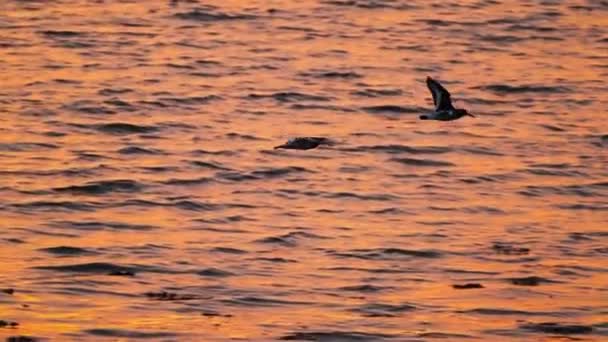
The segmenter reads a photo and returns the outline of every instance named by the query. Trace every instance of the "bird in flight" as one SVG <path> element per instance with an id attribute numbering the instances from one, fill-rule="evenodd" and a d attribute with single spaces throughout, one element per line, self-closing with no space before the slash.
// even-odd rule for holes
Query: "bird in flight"
<path id="1" fill-rule="evenodd" d="M 458 119 L 464 116 L 476 117 L 466 111 L 468 110 L 462 109 L 454 108 L 451 102 L 450 93 L 438 82 L 430 77 L 427 77 L 426 82 L 429 89 L 432 95 L 435 108 L 434 112 L 420 116 L 420 120 L 432 120 L 449 121 Z"/>
<path id="2" fill-rule="evenodd" d="M 293 149 L 304 150 L 313 149 L 323 144 L 327 145 L 331 145 L 331 141 L 329 139 L 322 137 L 297 137 L 295 138 L 289 139 L 286 143 L 278 146 L 275 146 L 274 149 Z"/>

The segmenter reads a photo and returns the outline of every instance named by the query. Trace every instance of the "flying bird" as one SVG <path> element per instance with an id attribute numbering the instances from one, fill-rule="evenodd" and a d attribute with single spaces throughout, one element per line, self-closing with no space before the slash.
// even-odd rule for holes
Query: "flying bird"
<path id="1" fill-rule="evenodd" d="M 329 139 L 322 137 L 298 137 L 289 139 L 286 143 L 274 147 L 274 149 L 293 149 L 304 150 L 313 149 L 323 144 L 327 145 L 331 145 L 331 141 Z"/>
<path id="2" fill-rule="evenodd" d="M 427 77 L 426 82 L 429 89 L 432 95 L 435 108 L 434 112 L 420 116 L 420 120 L 432 120 L 449 121 L 458 119 L 464 116 L 476 117 L 466 111 L 468 110 L 462 109 L 454 108 L 451 102 L 450 93 L 438 82 L 430 77 Z"/>

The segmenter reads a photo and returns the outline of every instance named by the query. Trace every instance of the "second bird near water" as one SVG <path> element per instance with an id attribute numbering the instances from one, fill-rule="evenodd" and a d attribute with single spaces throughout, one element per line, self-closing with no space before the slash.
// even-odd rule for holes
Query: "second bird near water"
<path id="1" fill-rule="evenodd" d="M 455 108 L 452 104 L 450 94 L 439 82 L 430 77 L 427 77 L 426 82 L 427 86 L 431 92 L 435 108 L 433 112 L 419 116 L 420 120 L 429 120 L 450 121 L 458 119 L 464 116 L 476 117 L 465 109 Z M 332 143 L 329 139 L 322 137 L 297 137 L 288 140 L 286 143 L 275 147 L 275 149 L 291 149 L 304 150 L 313 149 L 321 145 L 329 145 Z"/>

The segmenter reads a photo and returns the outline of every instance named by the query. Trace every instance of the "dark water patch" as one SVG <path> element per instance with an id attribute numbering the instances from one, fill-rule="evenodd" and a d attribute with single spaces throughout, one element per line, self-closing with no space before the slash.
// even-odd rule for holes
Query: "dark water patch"
<path id="1" fill-rule="evenodd" d="M 310 332 L 296 332 L 280 337 L 279 340 L 287 340 L 310 341 L 329 342 L 366 341 L 382 341 L 387 339 L 391 339 L 397 336 L 377 333 L 371 333 L 351 331 L 312 331 Z"/>
<path id="2" fill-rule="evenodd" d="M 254 258 L 253 260 L 266 262 L 277 263 L 281 263 L 279 264 L 286 263 L 297 263 L 298 261 L 296 260 L 283 258 L 281 257 L 257 257 L 259 258 Z"/>
<path id="3" fill-rule="evenodd" d="M 218 205 L 196 201 L 190 200 L 181 200 L 168 204 L 183 210 L 196 211 L 212 211 L 218 209 Z"/>
<path id="4" fill-rule="evenodd" d="M 243 134 L 232 132 L 228 133 L 225 136 L 231 139 L 237 139 L 253 141 L 262 141 L 267 139 L 260 138 L 252 135 L 247 134 Z"/>
<path id="5" fill-rule="evenodd" d="M 484 286 L 482 284 L 478 283 L 466 283 L 464 284 L 454 284 L 451 286 L 455 289 L 477 289 L 484 288 Z"/>
<path id="6" fill-rule="evenodd" d="M 442 256 L 441 252 L 434 250 L 416 250 L 396 248 L 378 248 L 376 249 L 357 249 L 346 252 L 337 252 L 333 251 L 329 253 L 338 257 L 349 258 L 354 258 L 372 260 L 390 260 L 415 257 L 416 258 L 438 258 Z"/>
<path id="7" fill-rule="evenodd" d="M 210 162 L 200 161 L 195 160 L 193 161 L 188 161 L 191 165 L 202 168 L 226 171 L 230 171 L 231 169 L 227 167 L 223 166 L 219 163 L 214 162 Z"/>
<path id="8" fill-rule="evenodd" d="M 420 107 L 391 105 L 378 105 L 372 106 L 362 107 L 362 110 L 372 114 L 404 114 L 419 113 L 424 112 L 429 110 Z"/>
<path id="9" fill-rule="evenodd" d="M 229 254 L 234 254 L 236 255 L 247 254 L 248 252 L 244 250 L 235 248 L 225 247 L 215 247 L 209 251 L 212 251 L 210 252 Z"/>
<path id="10" fill-rule="evenodd" d="M 562 282 L 551 280 L 546 278 L 535 276 L 530 276 L 528 277 L 509 278 L 508 281 L 514 285 L 523 286 L 536 286 L 540 285 L 544 283 L 560 283 Z"/>
<path id="11" fill-rule="evenodd" d="M 11 336 L 7 337 L 6 342 L 36 342 L 41 341 L 37 338 L 32 336 L 22 335 L 18 335 L 16 336 Z"/>
<path id="12" fill-rule="evenodd" d="M 114 96 L 128 93 L 133 92 L 133 89 L 127 88 L 105 88 L 98 91 L 98 94 L 104 96 Z"/>
<path id="13" fill-rule="evenodd" d="M 108 328 L 106 329 L 101 328 L 92 329 L 84 330 L 83 332 L 90 335 L 103 337 L 118 338 L 132 338 L 134 339 L 139 338 L 144 339 L 149 338 L 154 339 L 165 338 L 169 338 L 178 336 L 177 334 L 169 332 L 136 331 L 130 330 Z"/>
<path id="14" fill-rule="evenodd" d="M 490 156 L 503 156 L 504 154 L 495 150 L 492 148 L 476 146 L 472 146 L 474 147 L 463 147 L 459 148 L 459 149 L 467 152 L 472 154 Z"/>
<path id="15" fill-rule="evenodd" d="M 410 213 L 402 209 L 393 207 L 389 207 L 391 208 L 385 208 L 366 211 L 372 214 L 379 215 L 401 215 L 408 214 Z"/>
<path id="16" fill-rule="evenodd" d="M 445 167 L 454 166 L 456 165 L 450 162 L 442 161 L 427 159 L 403 158 L 392 158 L 388 161 L 397 162 L 409 166 L 432 167 Z"/>
<path id="17" fill-rule="evenodd" d="M 172 16 L 179 19 L 199 22 L 208 23 L 237 20 L 241 20 L 254 19 L 256 16 L 245 14 L 233 14 L 221 12 L 209 7 L 203 7 L 197 8 L 187 12 L 177 13 Z"/>
<path id="18" fill-rule="evenodd" d="M 117 152 L 120 154 L 133 155 L 160 155 L 165 154 L 163 151 L 156 149 L 139 147 L 137 146 L 130 146 L 119 149 Z"/>
<path id="19" fill-rule="evenodd" d="M 99 205 L 95 203 L 85 202 L 61 201 L 33 201 L 22 203 L 12 204 L 12 206 L 18 209 L 43 211 L 47 212 L 60 211 L 93 211 L 97 209 Z"/>
<path id="20" fill-rule="evenodd" d="M 365 89 L 351 92 L 352 95 L 364 97 L 375 98 L 382 97 L 399 96 L 403 94 L 403 91 L 399 89 L 377 89 L 367 88 Z"/>
<path id="21" fill-rule="evenodd" d="M 151 270 L 154 268 L 146 267 L 135 267 L 125 266 L 109 263 L 96 262 L 94 263 L 74 264 L 70 265 L 48 266 L 36 266 L 32 268 L 38 269 L 58 272 L 75 273 L 107 274 L 113 272 L 126 271 L 130 272 L 147 271 Z"/>
<path id="22" fill-rule="evenodd" d="M 335 193 L 322 193 L 321 195 L 326 198 L 335 199 L 354 199 L 366 201 L 390 201 L 398 199 L 398 197 L 393 195 L 387 194 L 361 194 L 349 192 L 339 192 Z"/>
<path id="23" fill-rule="evenodd" d="M 314 234 L 305 232 L 295 231 L 283 235 L 277 236 L 272 236 L 256 240 L 257 243 L 271 244 L 283 246 L 288 247 L 296 246 L 298 242 L 303 239 L 323 239 L 324 237 Z"/>
<path id="24" fill-rule="evenodd" d="M 556 125 L 544 124 L 539 124 L 539 127 L 541 127 L 553 132 L 564 132 L 567 130 Z"/>
<path id="25" fill-rule="evenodd" d="M 92 182 L 82 185 L 78 185 L 53 188 L 52 191 L 59 193 L 68 193 L 80 195 L 101 195 L 114 192 L 123 193 L 132 193 L 141 191 L 144 187 L 144 185 L 135 181 L 129 180 L 111 180 L 107 181 Z"/>
<path id="26" fill-rule="evenodd" d="M 598 231 L 591 231 L 587 232 L 575 232 L 571 233 L 568 235 L 569 239 L 573 240 L 574 241 L 591 241 L 597 239 L 608 238 L 608 232 Z"/>
<path id="27" fill-rule="evenodd" d="M 52 149 L 58 149 L 59 147 L 58 145 L 47 143 L 21 142 L 23 143 L 0 143 L 0 151 L 7 152 L 23 152 L 38 151 L 42 151 Z"/>
<path id="28" fill-rule="evenodd" d="M 197 274 L 202 276 L 209 277 L 225 277 L 234 276 L 235 274 L 231 272 L 212 267 L 213 268 L 208 268 L 197 272 Z"/>
<path id="29" fill-rule="evenodd" d="M 523 247 L 517 247 L 510 243 L 500 242 L 496 242 L 491 247 L 494 252 L 498 254 L 509 255 L 525 255 L 529 254 L 530 250 L 529 248 Z"/>
<path id="30" fill-rule="evenodd" d="M 196 105 L 207 104 L 210 102 L 219 100 L 223 99 L 221 97 L 214 95 L 208 95 L 206 96 L 182 97 L 170 97 L 160 98 L 158 99 L 164 103 L 169 103 L 170 106 L 181 105 Z"/>
<path id="31" fill-rule="evenodd" d="M 593 332 L 593 326 L 574 324 L 568 324 L 549 322 L 544 322 L 542 323 L 526 323 L 519 326 L 520 329 L 527 331 L 539 333 L 552 334 L 564 335 L 583 334 L 588 334 Z"/>
<path id="32" fill-rule="evenodd" d="M 410 154 L 439 154 L 446 153 L 451 151 L 451 147 L 433 146 L 422 146 L 414 147 L 402 145 L 396 145 L 393 144 L 389 145 L 382 145 L 360 146 L 355 147 L 351 148 L 346 148 L 342 150 L 353 152 L 379 152 L 391 154 L 399 154 L 403 153 Z"/>
<path id="33" fill-rule="evenodd" d="M 15 328 L 19 326 L 20 324 L 17 322 L 4 320 L 0 320 L 0 328 Z"/>
<path id="34" fill-rule="evenodd" d="M 74 102 L 70 103 L 64 105 L 63 108 L 67 110 L 85 114 L 102 115 L 107 115 L 116 114 L 116 110 L 101 105 L 97 102 L 89 100 L 79 100 Z"/>
<path id="35" fill-rule="evenodd" d="M 608 195 L 608 182 L 595 182 L 597 183 L 579 184 L 556 186 L 538 186 L 534 185 L 526 186 L 525 190 L 520 191 L 519 193 L 526 196 L 535 197 L 547 195 L 562 195 L 569 196 L 592 197 L 602 197 Z"/>
<path id="36" fill-rule="evenodd" d="M 26 241 L 22 239 L 14 238 L 2 238 L 2 240 L 12 244 L 22 244 L 26 243 Z"/>
<path id="37" fill-rule="evenodd" d="M 79 37 L 84 35 L 86 34 L 82 32 L 63 30 L 46 30 L 44 31 L 39 31 L 39 33 L 45 36 L 55 38 L 55 37 L 66 38 L 70 38 Z"/>
<path id="38" fill-rule="evenodd" d="M 279 92 L 271 94 L 249 94 L 248 97 L 250 99 L 261 99 L 270 98 L 275 100 L 279 102 L 296 102 L 303 101 L 324 102 L 331 101 L 331 98 L 325 96 L 308 94 L 296 92 Z"/>
<path id="39" fill-rule="evenodd" d="M 453 333 L 437 332 L 425 332 L 423 333 L 419 333 L 418 332 L 417 337 L 425 338 L 444 339 L 463 339 L 461 338 L 470 339 L 474 339 L 475 337 L 471 335 Z"/>
<path id="40" fill-rule="evenodd" d="M 372 293 L 379 292 L 390 289 L 393 289 L 393 287 L 381 286 L 377 286 L 369 284 L 361 284 L 363 285 L 359 285 L 347 286 L 338 288 L 338 290 L 345 291 Z"/>
<path id="41" fill-rule="evenodd" d="M 533 93 L 544 93 L 548 94 L 557 93 L 568 93 L 572 91 L 571 89 L 565 86 L 554 86 L 532 85 L 525 85 L 515 86 L 500 84 L 494 84 L 490 85 L 476 87 L 473 89 L 478 89 L 487 90 L 501 95 L 510 94 Z"/>
<path id="42" fill-rule="evenodd" d="M 457 313 L 494 316 L 567 316 L 569 313 L 559 312 L 540 312 L 519 310 L 500 308 L 477 308 L 469 310 L 459 311 Z"/>
<path id="43" fill-rule="evenodd" d="M 475 39 L 482 41 L 501 44 L 518 43 L 526 40 L 529 38 L 520 37 L 512 35 L 505 35 L 485 34 L 479 34 L 481 35 L 476 35 Z"/>
<path id="44" fill-rule="evenodd" d="M 330 79 L 355 79 L 362 78 L 362 75 L 353 71 L 344 71 L 322 70 L 311 70 L 313 71 L 303 72 L 299 73 L 300 76 L 307 77 L 315 78 Z"/>
<path id="45" fill-rule="evenodd" d="M 159 128 L 155 126 L 136 125 L 134 124 L 119 122 L 114 122 L 116 123 L 111 123 L 89 126 L 103 133 L 116 135 L 139 134 L 144 134 L 158 132 Z"/>
<path id="46" fill-rule="evenodd" d="M 322 110 L 339 112 L 348 113 L 352 113 L 357 111 L 347 107 L 332 105 L 309 104 L 299 103 L 295 103 L 289 106 L 290 109 L 301 110 Z M 323 125 L 328 125 L 329 123 L 325 121 L 308 121 L 312 124 Z"/>
<path id="47" fill-rule="evenodd" d="M 573 210 L 579 210 L 598 211 L 608 211 L 608 205 L 604 205 L 584 204 L 572 204 L 570 205 L 556 205 L 556 207 L 560 209 Z"/>
<path id="48" fill-rule="evenodd" d="M 71 256 L 90 255 L 97 254 L 97 252 L 82 248 L 69 246 L 58 246 L 54 247 L 43 248 L 39 250 L 51 254 L 63 256 Z"/>
<path id="49" fill-rule="evenodd" d="M 160 292 L 146 292 L 144 295 L 149 298 L 154 300 L 163 301 L 181 301 L 194 300 L 203 299 L 202 297 L 194 294 L 181 294 L 173 292 L 162 291 Z"/>
<path id="50" fill-rule="evenodd" d="M 121 231 L 145 231 L 152 230 L 158 228 L 158 227 L 151 225 L 136 224 L 132 224 L 117 222 L 85 221 L 72 221 L 65 220 L 61 221 L 53 221 L 47 225 L 54 228 L 67 229 L 65 228 L 86 231 L 116 230 Z"/>
<path id="51" fill-rule="evenodd" d="M 254 176 L 261 178 L 272 178 L 284 176 L 289 175 L 296 173 L 311 173 L 312 171 L 302 167 L 290 166 L 291 167 L 276 168 L 272 168 L 256 170 L 250 173 Z"/>
<path id="52" fill-rule="evenodd" d="M 205 156 L 209 155 L 222 156 L 233 156 L 238 154 L 238 152 L 233 150 L 225 150 L 211 151 L 199 149 L 191 151 L 191 154 L 195 156 Z"/>
<path id="53" fill-rule="evenodd" d="M 239 306 L 256 307 L 265 307 L 280 306 L 278 307 L 297 305 L 311 305 L 311 302 L 295 301 L 291 301 L 274 298 L 255 296 L 244 296 L 242 297 L 236 297 L 231 299 L 223 300 L 225 303 Z"/>
<path id="54" fill-rule="evenodd" d="M 411 311 L 416 309 L 415 305 L 406 304 L 398 305 L 378 303 L 369 303 L 371 304 L 366 304 L 354 309 L 353 312 L 359 313 L 363 316 L 368 317 L 396 317 L 402 314 L 402 313 Z"/>
<path id="55" fill-rule="evenodd" d="M 255 180 L 261 179 L 259 177 L 248 173 L 243 173 L 235 171 L 231 172 L 219 172 L 214 175 L 216 179 L 232 181 L 237 182 Z"/>
<path id="56" fill-rule="evenodd" d="M 200 178 L 184 179 L 170 179 L 166 181 L 161 182 L 166 185 L 183 186 L 189 186 L 205 184 L 211 183 L 214 179 L 207 177 L 198 177 Z"/>

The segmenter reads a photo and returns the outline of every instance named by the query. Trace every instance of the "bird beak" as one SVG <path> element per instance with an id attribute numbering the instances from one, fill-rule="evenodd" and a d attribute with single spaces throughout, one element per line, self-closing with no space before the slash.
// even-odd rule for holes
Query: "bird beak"
<path id="1" fill-rule="evenodd" d="M 472 114 L 468 113 L 467 114 L 467 115 L 475 118 L 477 117 Z"/>
<path id="2" fill-rule="evenodd" d="M 286 146 L 284 143 L 283 145 L 279 145 L 274 147 L 274 149 L 280 149 L 285 147 Z"/>

